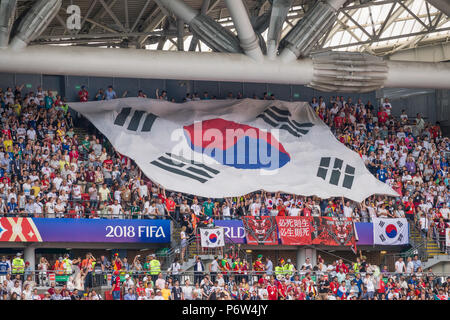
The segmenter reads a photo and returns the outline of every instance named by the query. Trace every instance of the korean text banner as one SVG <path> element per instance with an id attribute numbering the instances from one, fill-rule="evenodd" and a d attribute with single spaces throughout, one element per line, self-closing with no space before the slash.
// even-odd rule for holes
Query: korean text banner
<path id="1" fill-rule="evenodd" d="M 277 217 L 278 230 L 281 242 L 285 245 L 313 245 L 311 244 L 334 246 L 353 246 L 356 240 L 352 219 L 343 219 L 323 217 L 324 218 L 302 217 Z"/>
<path id="2" fill-rule="evenodd" d="M 310 219 L 306 217 L 276 217 L 277 222 L 280 240 L 283 245 L 308 245 L 312 244 L 311 237 L 311 232 Z"/>
<path id="3" fill-rule="evenodd" d="M 278 240 L 277 225 L 275 217 L 264 216 L 262 217 L 242 217 L 247 239 L 247 244 L 254 245 L 278 245 Z"/>
<path id="4" fill-rule="evenodd" d="M 110 243 L 170 243 L 171 239 L 171 234 L 170 221 L 166 220 L 118 220 L 76 219 L 58 219 L 36 218 L 0 218 L 0 241 L 15 242 L 87 242 Z"/>
<path id="5" fill-rule="evenodd" d="M 225 243 L 244 244 L 246 239 L 246 235 L 243 223 L 241 220 L 215 220 L 215 226 L 223 227 L 224 229 L 225 239 Z"/>
<path id="6" fill-rule="evenodd" d="M 71 107 L 85 116 L 109 139 L 118 152 L 132 158 L 149 178 L 167 189 L 205 197 L 218 198 L 239 196 L 263 189 L 268 192 L 283 192 L 307 196 L 315 195 L 324 198 L 342 196 L 359 202 L 374 194 L 398 195 L 389 186 L 376 179 L 366 168 L 360 156 L 346 147 L 336 139 L 328 127 L 306 102 L 292 102 L 245 99 L 241 100 L 214 100 L 194 101 L 178 104 L 165 101 L 139 98 L 128 98 L 109 101 L 72 103 Z"/>

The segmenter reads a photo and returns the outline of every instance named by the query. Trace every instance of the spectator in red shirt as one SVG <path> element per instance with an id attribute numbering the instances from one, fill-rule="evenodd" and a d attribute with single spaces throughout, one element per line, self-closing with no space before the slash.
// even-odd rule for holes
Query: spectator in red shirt
<path id="1" fill-rule="evenodd" d="M 348 267 L 344 264 L 342 259 L 339 259 L 338 264 L 336 266 L 336 272 L 339 272 L 342 268 L 342 270 L 344 273 L 348 273 L 349 271 Z"/>
<path id="2" fill-rule="evenodd" d="M 386 110 L 382 107 L 380 111 L 379 111 L 377 115 L 378 117 L 378 122 L 382 124 L 385 124 L 388 119 L 389 116 L 388 115 L 385 111 Z"/>
<path id="3" fill-rule="evenodd" d="M 275 284 L 274 282 L 274 278 L 272 277 L 270 281 L 270 283 L 267 287 L 268 295 L 268 299 L 271 300 L 278 300 L 278 288 Z"/>
<path id="4" fill-rule="evenodd" d="M 85 86 L 82 86 L 81 88 L 81 92 L 80 90 L 78 94 L 79 96 L 80 102 L 87 102 L 89 97 L 89 95 L 88 91 L 87 91 Z"/>

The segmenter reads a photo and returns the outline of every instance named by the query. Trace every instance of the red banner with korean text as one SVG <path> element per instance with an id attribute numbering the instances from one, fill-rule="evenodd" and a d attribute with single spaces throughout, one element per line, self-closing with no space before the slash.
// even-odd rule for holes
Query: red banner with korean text
<path id="1" fill-rule="evenodd" d="M 247 216 L 242 218 L 247 240 L 247 244 L 254 245 L 278 245 L 277 225 L 275 217 L 264 216 L 262 217 L 255 217 Z"/>
<path id="2" fill-rule="evenodd" d="M 279 235 L 280 240 L 283 245 L 309 245 L 312 243 L 311 238 L 311 222 L 309 217 L 276 217 L 278 227 Z"/>

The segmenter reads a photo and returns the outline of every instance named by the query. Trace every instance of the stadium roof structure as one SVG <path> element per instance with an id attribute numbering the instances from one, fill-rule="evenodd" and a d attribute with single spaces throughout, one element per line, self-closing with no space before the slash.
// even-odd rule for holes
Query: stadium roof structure
<path id="1" fill-rule="evenodd" d="M 408 81 L 404 83 L 383 81 L 393 75 L 386 70 L 396 68 L 385 61 L 437 62 L 450 61 L 450 0 L 444 0 L 207 0 L 2 0 L 0 11 L 0 47 L 27 52 L 64 52 L 54 47 L 70 47 L 74 53 L 90 52 L 94 57 L 96 51 L 87 48 L 111 48 L 134 49 L 133 54 L 137 54 L 136 50 L 156 53 L 151 55 L 159 63 L 169 63 L 174 56 L 168 52 L 187 53 L 176 57 L 183 57 L 184 63 L 197 63 L 203 55 L 192 55 L 187 52 L 237 53 L 259 62 L 274 61 L 288 65 L 294 62 L 308 62 L 309 66 L 294 70 L 308 73 L 304 78 L 294 83 L 307 84 L 320 90 L 351 90 L 357 79 L 365 82 L 364 86 L 353 90 L 362 92 L 385 86 L 418 86 Z M 424 65 L 441 80 L 427 84 L 445 88 L 441 82 L 448 82 L 449 65 Z M 343 69 L 352 75 L 335 78 L 341 82 L 338 86 L 331 84 L 330 76 Z M 79 13 L 78 27 L 73 29 L 69 26 L 73 13 Z M 360 74 L 363 70 L 379 74 L 374 78 L 366 79 Z M 419 66 L 410 64 L 418 74 L 423 74 L 425 69 L 418 70 Z M 194 72 L 193 79 L 214 80 L 201 76 L 196 77 Z M 125 72 L 117 70 L 116 76 L 124 76 Z M 240 80 L 225 76 L 224 81 Z M 279 66 L 273 65 L 273 70 L 285 70 Z M 250 81 L 254 78 L 243 77 L 242 81 Z M 6 55 L 9 50 L 3 50 L 0 55 Z M 231 56 L 221 55 L 226 60 Z M 332 60 L 335 67 L 329 68 Z M 280 84 L 281 79 L 272 79 Z"/>
<path id="2" fill-rule="evenodd" d="M 439 50 L 450 43 L 450 1 L 440 0 L 386 0 L 360 1 L 347 1 L 339 11 L 337 21 L 320 40 L 313 51 L 335 50 L 365 52 L 377 55 L 388 56 L 402 50 L 427 46 L 435 46 Z M 64 0 L 59 13 L 54 20 L 39 37 L 32 42 L 36 44 L 54 44 L 127 47 L 144 45 L 149 49 L 178 50 L 176 18 L 165 9 L 161 0 L 84 0 L 74 1 Z M 224 0 L 185 0 L 184 2 L 196 10 L 200 10 L 207 5 L 206 14 L 235 33 L 233 22 Z M 273 2 L 268 0 L 245 0 L 245 5 L 254 24 L 257 24 L 264 37 L 267 38 L 268 21 Z M 306 0 L 294 0 L 282 29 L 282 36 L 286 34 L 305 14 L 316 1 Z M 66 10 L 72 4 L 79 5 L 84 23 L 81 31 L 74 33 L 67 29 L 65 23 L 67 15 Z M 189 29 L 185 28 L 183 38 L 183 49 L 208 51 L 213 50 L 199 40 L 198 46 L 190 47 L 193 36 Z M 19 1 L 18 15 L 32 6 L 33 1 Z M 449 61 L 450 56 L 445 56 Z"/>

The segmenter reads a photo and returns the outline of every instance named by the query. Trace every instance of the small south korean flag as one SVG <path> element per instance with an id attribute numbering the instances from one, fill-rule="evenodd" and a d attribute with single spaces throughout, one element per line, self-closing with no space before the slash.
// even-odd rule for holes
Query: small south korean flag
<path id="1" fill-rule="evenodd" d="M 200 229 L 201 237 L 201 246 L 204 248 L 213 248 L 222 247 L 225 245 L 224 236 L 224 228 L 220 227 L 215 227 L 217 228 Z"/>

